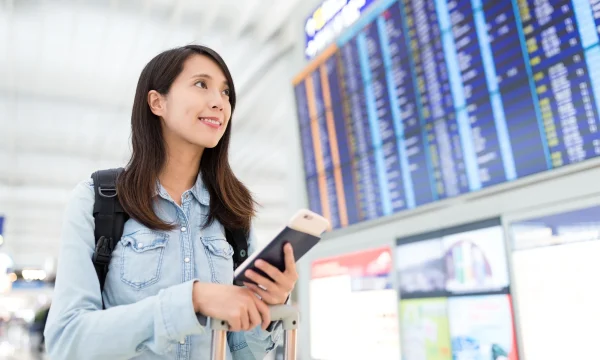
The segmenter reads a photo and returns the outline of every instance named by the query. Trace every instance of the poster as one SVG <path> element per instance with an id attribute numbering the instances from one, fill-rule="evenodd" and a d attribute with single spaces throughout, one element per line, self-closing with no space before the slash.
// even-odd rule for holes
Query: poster
<path id="1" fill-rule="evenodd" d="M 397 246 L 396 254 L 396 258 L 398 279 L 400 286 L 399 290 L 401 298 L 412 298 L 416 297 L 442 295 L 445 291 L 446 275 L 446 271 L 442 239 L 433 239 L 431 240 L 421 241 Z"/>
<path id="2" fill-rule="evenodd" d="M 489 295 L 487 296 L 457 297 L 448 299 L 448 310 L 453 359 L 458 360 L 517 360 L 518 356 L 514 331 L 511 301 L 509 295 Z"/>
<path id="3" fill-rule="evenodd" d="M 385 247 L 317 260 L 312 263 L 309 290 L 311 355 L 313 359 L 326 360 L 400 359 L 400 343 L 397 294 L 392 285 L 391 277 L 393 268 L 392 263 L 392 249 Z"/>
<path id="4" fill-rule="evenodd" d="M 400 303 L 400 311 L 402 335 L 402 360 L 451 360 L 452 356 L 447 311 L 447 298 L 430 298 L 428 299 L 420 299 L 402 300 Z"/>
<path id="5" fill-rule="evenodd" d="M 509 278 L 504 237 L 504 233 L 500 226 L 487 228 L 448 235 L 443 237 L 444 255 L 446 266 L 446 291 L 453 293 L 469 293 L 491 291 L 508 291 Z"/>

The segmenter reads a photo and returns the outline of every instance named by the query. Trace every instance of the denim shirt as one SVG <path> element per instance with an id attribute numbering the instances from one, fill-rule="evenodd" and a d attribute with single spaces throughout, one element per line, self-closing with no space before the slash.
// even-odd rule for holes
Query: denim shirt
<path id="1" fill-rule="evenodd" d="M 157 184 L 157 195 L 154 210 L 163 221 L 176 224 L 176 229 L 169 231 L 155 231 L 130 218 L 125 224 L 123 235 L 114 250 L 102 295 L 92 260 L 95 242 L 93 213 L 94 195 L 93 183 L 91 179 L 77 185 L 67 206 L 62 233 L 60 254 L 53 300 L 45 331 L 47 350 L 52 360 L 77 359 L 111 359 L 210 359 L 211 330 L 206 325 L 206 318 L 194 312 L 192 300 L 192 289 L 194 281 L 233 284 L 233 250 L 226 240 L 223 226 L 216 220 L 207 228 L 202 228 L 209 209 L 209 194 L 199 175 L 196 184 L 182 195 L 182 206 L 175 203 L 161 185 Z M 282 332 L 279 326 L 271 333 L 259 327 L 246 332 L 229 332 L 227 358 L 235 360 L 262 359 L 278 343 Z M 256 238 L 251 230 L 248 252 L 252 253 L 256 248 Z M 102 298 L 107 309 L 102 311 Z"/>

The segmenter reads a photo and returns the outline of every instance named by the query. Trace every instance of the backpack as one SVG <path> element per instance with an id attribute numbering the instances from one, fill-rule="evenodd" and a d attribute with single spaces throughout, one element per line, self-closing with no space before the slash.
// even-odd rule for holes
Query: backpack
<path id="1" fill-rule="evenodd" d="M 95 249 L 92 260 L 99 280 L 101 293 L 103 289 L 110 261 L 117 242 L 121 239 L 125 223 L 129 219 L 129 215 L 124 211 L 119 201 L 116 186 L 117 179 L 123 170 L 122 168 L 95 171 L 92 175 L 94 184 L 95 198 L 93 213 L 95 224 Z M 248 257 L 248 245 L 246 233 L 243 229 L 226 229 L 225 230 L 227 242 L 231 245 L 234 251 L 233 257 L 234 269 L 242 263 Z"/>

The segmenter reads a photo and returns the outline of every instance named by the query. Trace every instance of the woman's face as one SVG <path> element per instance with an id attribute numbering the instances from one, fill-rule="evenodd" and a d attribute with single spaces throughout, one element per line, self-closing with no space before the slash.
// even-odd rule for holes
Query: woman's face
<path id="1" fill-rule="evenodd" d="M 203 148 L 212 148 L 216 146 L 224 133 L 231 116 L 231 105 L 229 101 L 229 85 L 223 72 L 217 64 L 209 57 L 202 55 L 192 55 L 184 63 L 183 69 L 172 85 L 168 94 L 164 96 L 154 91 L 149 92 L 148 101 L 153 113 L 163 119 L 163 130 L 164 138 L 170 141 L 176 138 Z"/>

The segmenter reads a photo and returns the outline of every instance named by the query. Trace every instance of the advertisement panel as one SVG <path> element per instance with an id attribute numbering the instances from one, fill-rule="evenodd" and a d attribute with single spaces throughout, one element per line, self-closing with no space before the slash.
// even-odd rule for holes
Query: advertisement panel
<path id="1" fill-rule="evenodd" d="M 446 266 L 443 246 L 441 238 L 428 240 L 401 245 L 397 247 L 396 256 L 398 279 L 400 286 L 400 295 L 402 299 L 429 296 L 443 296 L 445 291 L 446 279 Z"/>
<path id="2" fill-rule="evenodd" d="M 509 283 L 509 276 L 503 231 L 500 226 L 493 227 L 458 233 L 444 236 L 443 241 L 445 252 L 445 260 L 447 268 L 446 290 L 451 293 L 468 293 L 507 290 Z"/>
<path id="3" fill-rule="evenodd" d="M 597 357 L 597 328 L 600 321 L 600 284 L 598 277 L 600 269 L 600 206 L 591 207 L 510 223 L 513 247 L 512 260 L 514 277 L 515 305 L 519 311 L 519 330 L 522 341 L 523 355 L 526 359 L 585 359 Z"/>
<path id="4" fill-rule="evenodd" d="M 452 358 L 446 298 L 430 298 L 428 299 L 414 299 L 401 301 L 400 307 L 400 311 L 402 335 L 402 360 L 451 360 Z"/>
<path id="5" fill-rule="evenodd" d="M 453 357 L 454 360 L 518 360 L 516 341 L 514 331 L 511 300 L 509 295 L 491 295 L 488 296 L 456 297 L 448 299 L 448 310 Z"/>
<path id="6" fill-rule="evenodd" d="M 400 343 L 398 330 L 397 301 L 397 294 L 392 285 L 392 253 L 390 247 L 385 247 L 317 260 L 311 264 L 311 279 L 309 287 L 310 311 L 311 353 L 312 359 L 329 360 L 400 359 Z"/>

